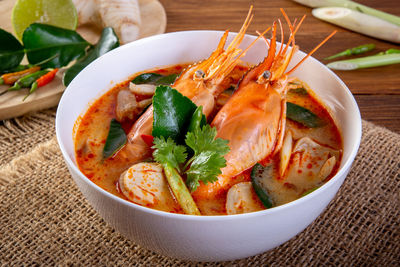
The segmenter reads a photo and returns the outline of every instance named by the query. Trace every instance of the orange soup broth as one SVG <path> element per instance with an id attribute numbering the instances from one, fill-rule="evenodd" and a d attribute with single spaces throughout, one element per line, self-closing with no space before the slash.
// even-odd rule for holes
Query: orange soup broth
<path id="1" fill-rule="evenodd" d="M 129 201 L 119 190 L 118 181 L 121 174 L 132 165 L 123 157 L 119 157 L 117 152 L 115 156 L 104 160 L 102 156 L 103 149 L 108 133 L 111 120 L 116 117 L 115 111 L 117 96 L 119 91 L 128 87 L 130 81 L 135 77 L 142 73 L 153 72 L 165 75 L 176 73 L 180 73 L 189 64 L 181 64 L 173 66 L 148 70 L 132 75 L 128 81 L 118 84 L 94 102 L 83 116 L 77 129 L 75 137 L 75 144 L 76 160 L 79 168 L 86 177 L 105 190 L 119 197 Z M 327 110 L 311 95 L 304 96 L 300 96 L 293 94 L 288 94 L 288 100 L 294 103 L 304 106 L 329 123 L 321 129 L 319 134 L 326 134 L 327 144 L 336 149 L 341 149 L 342 145 L 341 137 L 339 132 Z M 198 203 L 203 215 L 208 215 L 226 214 L 225 205 L 226 197 L 226 193 L 220 194 L 217 199 L 210 200 L 206 203 Z M 287 126 L 290 130 L 296 128 L 299 133 L 294 135 L 294 139 L 301 138 L 297 136 L 309 134 L 310 130 L 293 121 L 287 120 Z M 237 66 L 231 75 L 232 82 L 237 83 L 242 76 L 248 69 L 248 67 L 242 66 Z M 150 207 L 174 213 L 183 213 L 178 204 L 176 203 L 170 207 Z M 250 180 L 250 170 L 246 170 L 241 174 L 233 178 L 237 183 Z M 134 122 L 134 121 L 128 121 L 121 124 L 127 134 Z M 213 119 L 209 117 L 209 122 Z M 207 210 L 206 214 L 202 210 Z M 317 138 L 317 141 L 323 142 Z M 213 112 L 214 116 L 217 111 Z"/>

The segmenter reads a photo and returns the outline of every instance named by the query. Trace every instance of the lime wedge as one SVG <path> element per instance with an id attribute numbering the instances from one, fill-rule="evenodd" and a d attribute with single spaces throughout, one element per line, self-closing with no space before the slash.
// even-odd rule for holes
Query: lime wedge
<path id="1" fill-rule="evenodd" d="M 21 41 L 24 30 L 31 24 L 37 22 L 47 24 L 67 29 L 75 30 L 77 25 L 77 12 L 73 3 L 72 0 L 18 0 L 13 8 L 12 17 L 12 22 L 15 34 Z"/>

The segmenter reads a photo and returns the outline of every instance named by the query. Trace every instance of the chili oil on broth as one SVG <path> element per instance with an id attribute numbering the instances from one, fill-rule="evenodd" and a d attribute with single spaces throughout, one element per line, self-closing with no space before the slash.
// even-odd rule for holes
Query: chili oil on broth
<path id="1" fill-rule="evenodd" d="M 125 158 L 119 157 L 118 153 L 113 157 L 103 160 L 102 152 L 108 133 L 110 122 L 116 116 L 115 111 L 118 92 L 127 89 L 131 80 L 142 73 L 152 72 L 167 75 L 179 73 L 189 64 L 180 64 L 172 66 L 142 71 L 131 76 L 129 80 L 118 84 L 94 102 L 80 120 L 75 137 L 75 150 L 78 167 L 86 177 L 105 190 L 119 197 L 129 201 L 119 190 L 118 180 L 121 174 L 133 164 Z M 303 137 L 308 136 L 317 142 L 338 150 L 342 150 L 342 141 L 340 133 L 328 111 L 310 93 L 304 94 L 293 93 L 289 90 L 287 97 L 288 101 L 305 107 L 327 122 L 322 127 L 314 128 L 308 128 L 287 118 L 286 125 L 286 130 L 290 130 L 293 135 L 294 142 Z M 195 200 L 203 215 L 226 215 L 225 205 L 227 192 L 222 192 L 216 199 L 199 202 Z M 277 205 L 289 202 L 301 197 L 302 193 L 296 192 L 294 193 L 281 177 L 276 177 L 271 190 L 280 190 Z M 174 213 L 184 213 L 175 200 L 167 205 L 154 204 L 151 208 Z M 236 67 L 230 76 L 233 84 L 238 83 L 243 74 L 249 69 L 246 65 Z M 221 95 L 222 102 L 217 100 L 216 110 L 210 114 L 209 123 L 221 107 L 229 98 L 231 90 L 229 90 Z M 237 183 L 250 181 L 250 169 L 232 178 Z M 292 81 L 299 87 L 305 88 L 307 92 L 312 92 L 306 84 L 297 78 Z M 121 123 L 127 134 L 135 121 L 134 120 Z M 337 159 L 336 165 L 328 179 L 336 173 L 341 159 Z M 275 156 L 272 160 L 278 162 L 279 158 Z"/>

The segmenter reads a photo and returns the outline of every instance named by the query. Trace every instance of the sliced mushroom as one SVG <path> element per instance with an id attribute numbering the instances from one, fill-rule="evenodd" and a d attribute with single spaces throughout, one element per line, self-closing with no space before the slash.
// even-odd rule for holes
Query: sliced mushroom
<path id="1" fill-rule="evenodd" d="M 121 90 L 118 94 L 117 98 L 116 113 L 116 119 L 121 122 L 128 119 L 133 120 L 136 116 L 138 112 L 138 106 L 135 95 L 128 90 Z"/>
<path id="2" fill-rule="evenodd" d="M 289 169 L 285 178 L 285 182 L 292 184 L 296 187 L 299 192 L 306 191 L 321 185 L 324 179 L 329 175 L 333 168 L 334 164 L 332 157 L 339 158 L 339 151 L 319 144 L 307 137 L 305 137 L 298 140 L 294 146 Z M 327 166 L 323 165 L 330 159 Z M 330 171 L 326 176 L 326 174 L 330 169 Z"/>
<path id="3" fill-rule="evenodd" d="M 227 194 L 226 207 L 227 215 L 246 213 L 258 211 L 263 210 L 264 208 L 258 197 L 255 192 L 251 183 L 252 182 L 243 182 L 236 184 L 230 188 Z"/>
<path id="4" fill-rule="evenodd" d="M 156 87 L 155 85 L 149 84 L 140 84 L 138 85 L 131 82 L 129 85 L 129 88 L 132 93 L 142 95 L 152 95 L 155 93 Z"/>
<path id="5" fill-rule="evenodd" d="M 119 185 L 123 195 L 133 202 L 145 206 L 152 207 L 158 204 L 163 204 L 167 205 L 167 203 L 173 202 L 172 196 L 169 190 L 168 185 L 163 173 L 163 169 L 161 164 L 145 162 L 136 164 L 129 168 L 128 170 L 121 174 L 119 181 Z"/>

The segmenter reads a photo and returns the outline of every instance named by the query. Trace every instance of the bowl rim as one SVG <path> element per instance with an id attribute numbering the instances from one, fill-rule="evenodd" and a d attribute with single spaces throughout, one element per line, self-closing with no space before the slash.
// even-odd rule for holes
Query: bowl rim
<path id="1" fill-rule="evenodd" d="M 335 175 L 331 179 L 315 190 L 307 195 L 282 205 L 268 209 L 249 213 L 229 215 L 204 215 L 200 216 L 196 215 L 181 214 L 158 210 L 146 207 L 140 205 L 121 198 L 105 190 L 93 182 L 84 175 L 70 157 L 61 138 L 62 124 L 60 121 L 60 111 L 63 101 L 66 97 L 66 93 L 75 82 L 73 80 L 65 90 L 61 98 L 57 109 L 55 122 L 56 126 L 56 133 L 57 141 L 63 156 L 67 164 L 78 176 L 85 184 L 98 192 L 122 205 L 142 211 L 153 215 L 165 217 L 173 219 L 197 221 L 223 221 L 237 219 L 243 219 L 277 213 L 290 207 L 299 205 L 316 195 L 323 192 L 334 183 L 349 170 L 359 149 L 362 133 L 362 122 L 359 108 L 353 95 L 346 85 L 334 72 L 312 56 L 306 59 L 310 60 L 324 68 L 334 79 L 344 91 L 346 95 L 350 100 L 351 104 L 355 109 L 358 114 L 354 114 L 357 120 L 355 126 L 356 134 L 355 138 L 356 142 L 351 145 L 350 153 L 348 159 Z M 105 58 L 112 57 L 115 53 L 119 53 L 120 51 L 132 49 L 131 47 L 146 42 L 159 40 L 171 36 L 184 34 L 207 33 L 217 33 L 222 35 L 225 31 L 209 30 L 193 30 L 189 31 L 178 31 L 156 35 L 140 39 L 116 48 L 95 60 L 88 65 L 97 64 Z M 258 38 L 250 34 L 246 34 L 246 38 Z M 295 53 L 299 53 L 303 56 L 307 55 L 303 51 L 299 50 Z M 229 35 L 234 34 L 236 36 L 237 32 L 230 32 Z M 101 93 L 100 97 L 110 89 Z M 76 80 L 79 75 L 73 79 Z M 84 114 L 87 109 L 81 113 Z M 80 72 L 83 72 L 86 68 Z"/>

